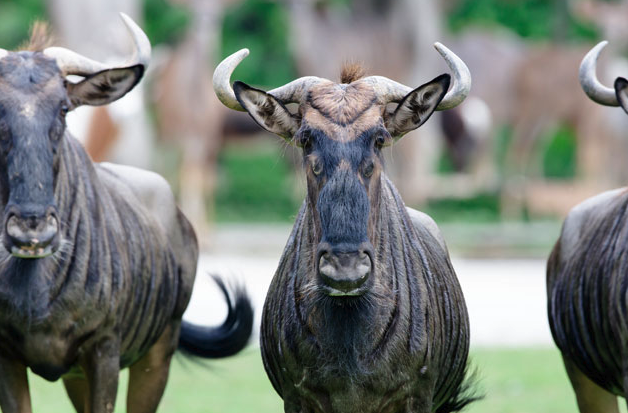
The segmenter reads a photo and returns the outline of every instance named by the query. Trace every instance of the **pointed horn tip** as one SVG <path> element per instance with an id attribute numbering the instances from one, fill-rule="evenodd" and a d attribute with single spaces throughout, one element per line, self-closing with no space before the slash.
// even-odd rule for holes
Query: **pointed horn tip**
<path id="1" fill-rule="evenodd" d="M 614 88 L 607 87 L 598 80 L 596 73 L 597 62 L 602 51 L 609 42 L 607 40 L 603 40 L 593 47 L 583 58 L 579 68 L 579 80 L 582 88 L 586 95 L 593 101 L 602 105 L 615 107 L 619 105 Z"/>
<path id="2" fill-rule="evenodd" d="M 450 89 L 436 109 L 438 111 L 450 109 L 457 106 L 465 100 L 469 93 L 472 85 L 472 80 L 470 72 L 464 61 L 448 48 L 439 42 L 435 42 L 434 47 L 444 59 L 452 72 L 452 81 L 450 84 Z"/>
<path id="3" fill-rule="evenodd" d="M 142 53 L 139 57 L 139 63 L 143 64 L 146 68 L 149 65 L 151 57 L 151 44 L 146 34 L 133 19 L 123 12 L 120 12 L 119 15 L 126 27 L 129 31 L 136 41 L 137 45 L 136 45 Z"/>
<path id="4" fill-rule="evenodd" d="M 250 52 L 248 48 L 243 48 L 232 54 L 231 57 L 234 57 L 241 61 L 245 58 L 250 54 Z"/>

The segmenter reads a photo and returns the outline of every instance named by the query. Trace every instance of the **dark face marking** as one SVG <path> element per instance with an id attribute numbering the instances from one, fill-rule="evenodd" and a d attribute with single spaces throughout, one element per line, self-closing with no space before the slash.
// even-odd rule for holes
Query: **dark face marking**
<path id="1" fill-rule="evenodd" d="M 380 176 L 382 168 L 380 144 L 388 138 L 388 133 L 382 126 L 367 130 L 354 140 L 346 142 L 331 139 L 321 130 L 309 128 L 305 123 L 295 137 L 303 148 L 305 166 L 307 175 L 308 201 L 314 212 L 316 219 L 316 231 L 319 235 L 317 257 L 321 277 L 332 295 L 358 295 L 365 292 L 368 287 L 367 279 L 374 266 L 372 239 L 374 235 L 373 224 L 379 213 Z"/>
<path id="2" fill-rule="evenodd" d="M 37 258 L 51 254 L 56 249 L 58 225 L 56 205 L 54 199 L 59 149 L 65 129 L 65 118 L 69 105 L 63 78 L 54 61 L 37 52 L 19 52 L 10 54 L 0 60 L 0 184 L 4 209 L 3 226 L 1 230 L 4 247 L 15 256 L 26 258 Z"/>

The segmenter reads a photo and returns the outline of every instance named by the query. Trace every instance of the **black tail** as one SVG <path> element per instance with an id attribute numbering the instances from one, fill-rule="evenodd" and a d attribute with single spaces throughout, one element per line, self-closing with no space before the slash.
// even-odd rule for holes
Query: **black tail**
<path id="1" fill-rule="evenodd" d="M 468 363 L 463 374 L 463 378 L 447 400 L 441 405 L 437 409 L 435 413 L 449 413 L 461 411 L 474 401 L 481 400 L 484 396 L 478 389 L 478 384 L 477 371 L 475 368 L 469 375 L 469 366 Z"/>
<path id="2" fill-rule="evenodd" d="M 179 349 L 188 354 L 205 358 L 219 358 L 226 357 L 236 354 L 246 346 L 251 335 L 253 324 L 253 307 L 244 286 L 240 285 L 233 288 L 233 301 L 223 280 L 217 276 L 212 276 L 224 295 L 228 306 L 228 315 L 223 324 L 217 327 L 208 327 L 196 325 L 183 321 L 178 345 Z"/>

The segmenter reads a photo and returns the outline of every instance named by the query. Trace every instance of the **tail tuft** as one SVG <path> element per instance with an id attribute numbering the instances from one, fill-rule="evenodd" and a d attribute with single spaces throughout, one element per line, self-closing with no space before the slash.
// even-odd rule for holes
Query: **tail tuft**
<path id="1" fill-rule="evenodd" d="M 484 394 L 478 390 L 478 374 L 475 368 L 469 375 L 469 366 L 467 365 L 463 374 L 463 378 L 458 385 L 450 397 L 441 405 L 437 409 L 435 413 L 450 413 L 462 411 L 464 409 L 471 403 L 480 400 L 484 398 Z"/>
<path id="2" fill-rule="evenodd" d="M 250 299 L 243 285 L 233 286 L 231 295 L 224 282 L 219 276 L 213 275 L 212 277 L 222 291 L 228 306 L 228 315 L 222 325 L 215 327 L 199 326 L 183 321 L 181 327 L 181 331 L 178 348 L 188 354 L 205 358 L 221 358 L 235 355 L 247 345 L 252 332 L 254 314 Z"/>

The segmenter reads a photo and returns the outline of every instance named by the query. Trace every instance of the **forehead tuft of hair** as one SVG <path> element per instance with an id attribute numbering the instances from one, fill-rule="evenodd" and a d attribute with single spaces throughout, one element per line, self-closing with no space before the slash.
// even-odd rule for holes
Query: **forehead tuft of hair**
<path id="1" fill-rule="evenodd" d="M 31 27 L 30 36 L 29 41 L 23 44 L 19 49 L 20 50 L 36 52 L 40 52 L 49 47 L 53 45 L 54 41 L 53 37 L 51 33 L 49 25 L 45 22 L 41 21 L 35 21 Z"/>
<path id="2" fill-rule="evenodd" d="M 348 62 L 342 65 L 340 78 L 340 82 L 344 84 L 348 84 L 360 79 L 365 76 L 366 72 L 364 68 L 361 64 L 354 62 Z"/>

